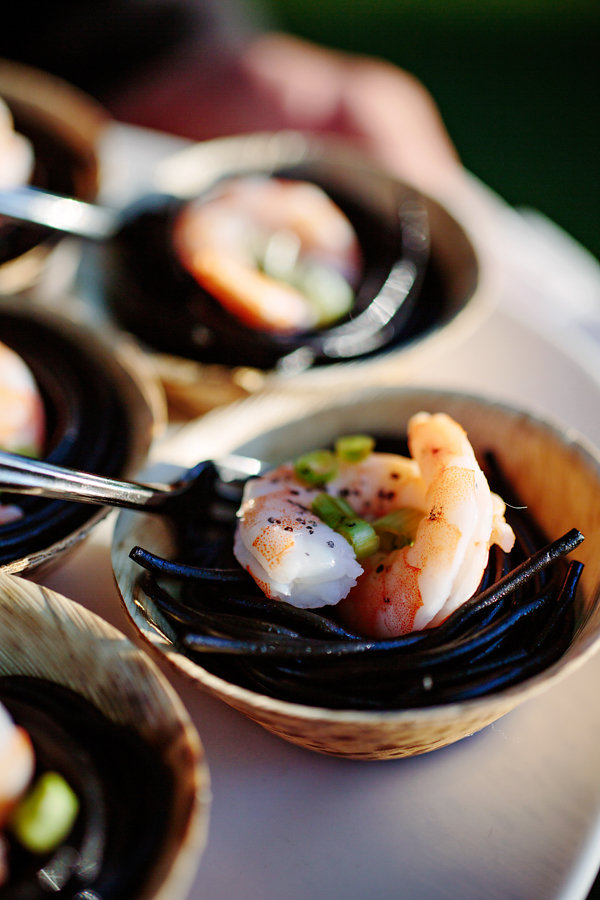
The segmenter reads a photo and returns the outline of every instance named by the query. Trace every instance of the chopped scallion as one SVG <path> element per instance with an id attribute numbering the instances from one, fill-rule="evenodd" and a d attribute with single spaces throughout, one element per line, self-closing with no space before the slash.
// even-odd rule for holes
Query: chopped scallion
<path id="1" fill-rule="evenodd" d="M 19 842 L 32 853 L 44 854 L 52 850 L 62 842 L 72 829 L 79 810 L 78 798 L 63 777 L 58 772 L 45 772 L 37 780 L 15 809 L 11 819 L 11 829 Z"/>
<path id="2" fill-rule="evenodd" d="M 340 522 L 347 517 L 354 517 L 355 513 L 351 506 L 343 498 L 330 495 L 326 493 L 320 493 L 314 499 L 311 504 L 311 509 L 325 524 L 334 529 L 336 529 Z"/>
<path id="3" fill-rule="evenodd" d="M 358 559 L 364 558 L 373 554 L 379 547 L 379 538 L 371 524 L 357 515 L 347 501 L 343 498 L 321 493 L 312 501 L 311 510 L 327 525 L 338 533 L 350 543 Z"/>
<path id="4" fill-rule="evenodd" d="M 422 512 L 416 509 L 407 507 L 395 510 L 373 522 L 373 528 L 380 538 L 381 549 L 389 552 L 394 549 L 399 549 L 414 542 L 418 525 L 423 516 Z"/>
<path id="5" fill-rule="evenodd" d="M 370 436 L 362 434 L 340 436 L 335 443 L 335 450 L 338 457 L 345 462 L 359 462 L 366 458 L 373 451 L 375 444 L 375 440 Z"/>
<path id="6" fill-rule="evenodd" d="M 329 450 L 315 450 L 302 455 L 294 463 L 294 471 L 298 479 L 309 485 L 314 486 L 322 485 L 334 478 L 338 470 L 338 464 L 334 453 Z"/>
<path id="7" fill-rule="evenodd" d="M 372 525 L 365 520 L 358 517 L 353 518 L 349 517 L 343 519 L 335 530 L 350 543 L 354 550 L 357 560 L 370 556 L 378 550 L 379 546 L 379 538 Z"/>

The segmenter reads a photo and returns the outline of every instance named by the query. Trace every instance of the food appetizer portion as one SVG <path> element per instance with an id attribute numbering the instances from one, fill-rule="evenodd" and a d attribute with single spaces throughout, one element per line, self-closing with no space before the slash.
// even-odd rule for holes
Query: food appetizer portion
<path id="1" fill-rule="evenodd" d="M 141 378 L 117 359 L 112 349 L 87 331 L 34 308 L 22 311 L 6 303 L 0 310 L 0 449 L 41 458 L 47 461 L 114 477 L 127 477 L 143 462 L 152 439 L 154 415 Z M 3 491 L 0 497 L 0 566 L 15 572 L 49 562 L 82 539 L 107 511 L 34 496 L 18 496 Z"/>
<path id="2" fill-rule="evenodd" d="M 369 710 L 396 710 L 458 701 L 492 694 L 536 674 L 561 657 L 574 636 L 574 599 L 583 565 L 563 558 L 584 539 L 576 528 L 551 543 L 502 474 L 492 454 L 479 461 L 462 426 L 446 413 L 418 412 L 408 421 L 407 448 L 399 439 L 375 439 L 363 434 L 340 437 L 333 448 L 313 451 L 247 482 L 234 524 L 210 517 L 217 482 L 209 476 L 193 522 L 178 522 L 179 561 L 171 562 L 135 547 L 131 557 L 148 571 L 142 578 L 143 590 L 173 631 L 176 647 L 220 678 L 277 699 L 330 708 Z"/>
<path id="3" fill-rule="evenodd" d="M 209 365 L 293 370 L 360 357 L 382 350 L 410 334 L 429 256 L 428 216 L 422 198 L 405 185 L 361 169 L 353 169 L 331 160 L 322 172 L 308 165 L 244 168 L 226 173 L 192 197 L 159 196 L 129 211 L 124 227 L 106 249 L 106 294 L 109 307 L 118 322 L 153 349 Z M 375 182 L 371 192 L 362 182 Z"/>
<path id="4" fill-rule="evenodd" d="M 0 697 L 6 706 L 0 706 L 0 831 L 0 855 L 4 864 L 0 869 L 0 897 L 23 896 L 44 898 L 49 891 L 61 891 L 61 896 L 79 896 L 79 892 L 93 891 L 93 896 L 108 900 L 135 897 L 162 842 L 161 823 L 170 816 L 172 775 L 156 750 L 142 741 L 130 728 L 117 726 L 75 692 L 41 678 L 0 676 Z"/>
<path id="5" fill-rule="evenodd" d="M 600 505 L 600 460 L 597 452 L 571 431 L 514 406 L 459 392 L 390 386 L 357 390 L 329 402 L 275 392 L 188 426 L 174 446 L 193 459 L 199 446 L 219 460 L 231 450 L 295 472 L 279 484 L 288 505 L 276 508 L 276 489 L 267 476 L 236 486 L 227 481 L 222 462 L 194 468 L 196 490 L 179 517 L 168 518 L 123 511 L 118 517 L 113 544 L 113 566 L 127 613 L 146 642 L 188 679 L 283 739 L 311 750 L 352 759 L 392 759 L 429 752 L 474 734 L 579 668 L 600 645 L 600 564 L 594 540 Z M 264 591 L 246 569 L 262 551 L 271 541 L 271 556 L 259 562 L 266 571 L 291 540 L 300 542 L 301 567 L 290 579 L 279 570 Z M 396 563 L 410 592 L 406 608 L 412 611 L 417 588 L 430 604 L 431 621 L 400 622 L 403 633 L 389 636 L 398 614 L 388 620 L 385 608 L 404 609 L 403 598 L 393 593 Z M 351 594 L 360 592 L 361 578 L 370 578 L 381 593 L 369 592 L 361 624 L 352 624 Z M 477 577 L 468 568 L 484 566 L 472 595 L 453 610 L 445 605 L 459 585 Z M 344 548 L 345 564 L 331 579 L 327 566 L 328 540 Z M 275 581 L 289 589 L 305 609 L 276 596 Z M 436 521 L 450 539 L 446 555 L 434 541 Z M 253 498 L 263 526 L 282 530 L 252 533 Z M 241 565 L 233 552 L 244 530 L 247 544 Z M 314 557 L 312 540 L 332 529 Z M 387 629 L 383 637 L 367 633 L 373 624 Z M 405 484 L 400 503 L 395 499 L 398 482 Z M 414 581 L 405 578 L 414 564 Z"/>
<path id="6" fill-rule="evenodd" d="M 186 897 L 206 840 L 209 802 L 209 777 L 198 735 L 177 695 L 145 654 L 134 647 L 119 631 L 81 606 L 29 580 L 0 573 L 0 842 L 3 860 L 0 897 L 41 899 L 50 895 L 88 900 L 131 900 L 164 897 L 174 900 Z"/>
<path id="7" fill-rule="evenodd" d="M 18 876 L 11 872 L 11 865 L 19 854 L 43 859 L 56 850 L 72 830 L 79 811 L 79 800 L 62 774 L 49 770 L 35 775 L 36 757 L 29 733 L 22 727 L 15 724 L 5 706 L 0 703 L 0 895 L 10 890 L 17 891 Z M 19 868 L 18 859 L 14 868 Z"/>
<path id="8" fill-rule="evenodd" d="M 284 334 L 302 332 L 329 325 L 351 312 L 361 274 L 361 251 L 356 234 L 348 218 L 320 187 L 310 183 L 263 176 L 240 177 L 226 180 L 202 199 L 186 205 L 174 223 L 174 243 L 179 259 L 200 285 L 215 297 L 229 312 L 251 328 Z"/>

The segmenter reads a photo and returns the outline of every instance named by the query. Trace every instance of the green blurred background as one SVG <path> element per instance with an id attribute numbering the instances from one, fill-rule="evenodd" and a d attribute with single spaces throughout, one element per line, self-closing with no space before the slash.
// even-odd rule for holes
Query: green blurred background
<path id="1" fill-rule="evenodd" d="M 600 258 L 598 151 L 599 147 L 598 60 L 600 56 L 600 3 L 583 0 L 270 0 L 266 4 L 276 25 L 286 31 L 339 49 L 382 56 L 417 75 L 435 97 L 449 131 L 466 167 L 513 205 L 531 206 L 541 210 Z"/>

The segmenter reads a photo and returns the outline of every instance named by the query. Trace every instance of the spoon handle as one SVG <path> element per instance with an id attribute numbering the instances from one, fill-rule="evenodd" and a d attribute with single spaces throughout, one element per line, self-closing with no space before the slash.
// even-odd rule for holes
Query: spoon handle
<path id="1" fill-rule="evenodd" d="M 40 225 L 62 232 L 68 233 L 93 240 L 106 240 L 116 233 L 120 222 L 118 213 L 108 208 L 35 188 L 26 186 L 17 188 L 0 190 L 0 214 L 23 221 Z"/>
<path id="2" fill-rule="evenodd" d="M 10 493 L 66 500 L 138 510 L 159 509 L 168 500 L 184 492 L 191 482 L 184 480 L 175 485 L 154 485 L 118 480 L 52 464 L 31 458 L 0 451 L 0 489 Z M 220 479 L 224 483 L 260 474 L 270 467 L 266 464 L 254 458 L 231 454 L 215 463 Z"/>
<path id="3" fill-rule="evenodd" d="M 12 493 L 75 501 L 140 510 L 159 505 L 172 495 L 173 491 L 168 487 L 153 486 L 122 481 L 77 470 L 58 466 L 37 460 L 0 451 L 0 489 Z"/>

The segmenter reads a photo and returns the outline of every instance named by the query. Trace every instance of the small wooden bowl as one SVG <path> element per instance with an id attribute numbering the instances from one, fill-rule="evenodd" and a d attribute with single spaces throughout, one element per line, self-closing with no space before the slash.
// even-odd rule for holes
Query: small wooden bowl
<path id="1" fill-rule="evenodd" d="M 420 389 L 380 388 L 347 395 L 334 405 L 280 395 L 247 402 L 200 422 L 189 434 L 192 445 L 213 457 L 232 449 L 273 462 L 296 457 L 301 451 L 330 444 L 337 435 L 357 431 L 403 435 L 408 418 L 419 410 L 447 412 L 465 427 L 476 452 L 493 451 L 506 475 L 551 540 L 576 527 L 587 537 L 575 555 L 585 565 L 577 601 L 577 628 L 567 652 L 557 662 L 535 676 L 502 691 L 464 702 L 398 711 L 380 712 L 320 708 L 279 701 L 223 680 L 181 654 L 157 634 L 144 610 L 150 603 L 138 586 L 139 569 L 127 556 L 135 544 L 165 557 L 174 556 L 173 536 L 164 520 L 126 513 L 119 517 L 114 540 L 113 565 L 125 607 L 137 629 L 153 648 L 202 687 L 288 741 L 326 754 L 365 759 L 395 758 L 424 753 L 456 741 L 479 730 L 575 670 L 599 647 L 600 635 L 600 459 L 593 450 L 584 446 L 572 433 L 518 409 L 465 394 Z M 154 606 L 150 613 L 169 636 L 169 626 Z M 264 432 L 259 434 L 257 422 L 266 423 Z"/>
<path id="2" fill-rule="evenodd" d="M 9 297 L 0 300 L 0 339 L 23 357 L 32 371 L 43 396 L 48 422 L 47 446 L 44 458 L 49 462 L 119 478 L 132 478 L 144 464 L 154 437 L 162 430 L 166 417 L 164 395 L 146 358 L 132 342 L 118 335 L 98 337 L 89 327 L 82 327 L 31 303 L 16 303 Z M 22 505 L 25 515 L 17 522 L 0 528 L 0 570 L 6 573 L 34 574 L 38 577 L 78 546 L 111 511 L 109 507 L 63 503 L 33 497 L 21 498 L 15 496 L 14 502 Z"/>
<path id="3" fill-rule="evenodd" d="M 172 799 L 159 851 L 135 895 L 136 900 L 177 900 L 187 895 L 206 842 L 210 801 L 209 775 L 200 741 L 183 705 L 167 681 L 151 661 L 115 628 L 81 606 L 47 589 L 19 577 L 0 574 L 0 676 L 24 675 L 42 678 L 72 690 L 96 707 L 107 719 L 134 732 L 157 753 L 173 777 Z"/>
<path id="4" fill-rule="evenodd" d="M 60 78 L 26 65 L 7 60 L 0 60 L 0 95 L 11 111 L 17 131 L 29 139 L 33 145 L 35 161 L 31 182 L 33 186 L 90 202 L 96 199 L 100 183 L 99 141 L 110 120 L 108 113 L 95 100 Z M 40 226 L 34 226 L 6 220 L 0 222 L 0 293 L 8 294 L 27 289 L 35 284 L 60 236 Z"/>

